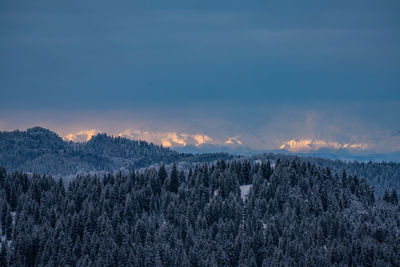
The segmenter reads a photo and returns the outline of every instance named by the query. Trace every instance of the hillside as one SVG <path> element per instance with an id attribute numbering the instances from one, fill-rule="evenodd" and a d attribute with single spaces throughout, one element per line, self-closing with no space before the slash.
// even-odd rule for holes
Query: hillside
<path id="1" fill-rule="evenodd" d="M 334 173 L 340 176 L 345 171 L 349 174 L 365 178 L 370 185 L 374 187 L 374 191 L 377 196 L 382 196 L 385 192 L 394 189 L 400 193 L 400 163 L 396 162 L 366 162 L 350 161 L 334 160 L 318 157 L 300 156 L 284 154 L 264 153 L 247 158 L 252 162 L 261 160 L 262 161 L 268 161 L 275 162 L 278 158 L 288 160 L 292 160 L 296 158 L 303 162 L 309 162 L 319 167 L 328 168 Z"/>
<path id="2" fill-rule="evenodd" d="M 229 162 L 219 161 L 211 166 L 199 165 L 186 175 L 174 166 L 168 175 L 163 165 L 159 169 L 149 168 L 143 172 L 97 176 L 79 176 L 71 182 L 66 190 L 63 184 L 47 176 L 30 177 L 22 173 L 7 174 L 0 168 L 0 201 L 2 244 L 0 254 L 0 266 L 253 266 L 400 266 L 400 212 L 397 193 L 392 192 L 381 199 L 375 198 L 372 190 L 365 180 L 351 175 L 336 176 L 328 169 L 323 169 L 297 159 L 277 161 L 273 169 L 268 163 L 250 165 L 249 162 L 237 161 Z"/>
<path id="3" fill-rule="evenodd" d="M 0 165 L 10 172 L 16 170 L 27 172 L 52 174 L 69 175 L 79 173 L 85 173 L 93 171 L 114 171 L 122 168 L 131 169 L 132 167 L 139 168 L 162 162 L 169 163 L 180 161 L 187 162 L 204 162 L 213 161 L 219 159 L 229 159 L 233 157 L 223 153 L 213 153 L 198 155 L 179 153 L 168 148 L 163 147 L 143 141 L 136 141 L 118 137 L 112 137 L 105 134 L 99 134 L 95 136 L 89 141 L 85 143 L 79 143 L 67 142 L 63 140 L 55 133 L 40 127 L 34 127 L 24 131 L 0 132 Z"/>

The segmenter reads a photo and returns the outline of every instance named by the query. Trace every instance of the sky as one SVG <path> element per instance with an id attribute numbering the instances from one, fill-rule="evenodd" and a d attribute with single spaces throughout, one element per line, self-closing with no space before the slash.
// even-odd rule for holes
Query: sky
<path id="1" fill-rule="evenodd" d="M 347 149 L 362 153 L 383 153 L 400 151 L 400 0 L 370 1 L 238 1 L 234 0 L 208 1 L 175 0 L 167 1 L 120 1 L 88 0 L 54 1 L 50 0 L 24 1 L 2 0 L 0 6 L 0 130 L 24 129 L 38 125 L 54 130 L 66 139 L 85 141 L 98 132 L 146 140 L 172 147 L 212 145 L 242 147 L 260 150 L 288 149 L 292 151 L 315 150 L 322 148 Z"/>

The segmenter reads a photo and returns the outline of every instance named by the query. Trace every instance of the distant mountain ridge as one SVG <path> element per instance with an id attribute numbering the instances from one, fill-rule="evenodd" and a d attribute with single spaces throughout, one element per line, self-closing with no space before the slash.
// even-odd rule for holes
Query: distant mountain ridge
<path id="1" fill-rule="evenodd" d="M 371 161 L 376 162 L 400 162 L 400 151 L 387 153 L 369 153 L 364 151 L 361 153 L 358 151 L 352 151 L 342 148 L 337 149 L 327 148 L 321 148 L 307 152 L 303 151 L 299 151 L 295 152 L 284 149 L 266 150 L 252 148 L 244 146 L 237 146 L 233 147 L 211 144 L 207 144 L 200 147 L 194 146 L 187 146 L 174 148 L 176 151 L 184 153 L 203 153 L 222 152 L 237 155 L 242 155 L 251 156 L 265 153 L 269 153 L 291 155 L 295 155 L 301 157 L 316 157 L 334 160 L 367 162 Z"/>
<path id="2" fill-rule="evenodd" d="M 98 134 L 92 137 L 88 142 L 82 143 L 67 142 L 55 133 L 47 129 L 40 127 L 35 127 L 22 131 L 17 130 L 10 132 L 0 132 L 0 166 L 5 167 L 8 171 L 12 171 L 16 170 L 28 172 L 66 175 L 75 174 L 80 172 L 103 171 L 114 171 L 122 168 L 129 169 L 133 167 L 139 168 L 162 162 L 169 163 L 178 161 L 197 162 L 205 162 L 220 159 L 231 159 L 233 156 L 223 153 L 211 153 L 199 155 L 195 155 L 186 153 L 180 153 L 167 148 L 143 141 L 131 140 L 120 137 L 114 137 L 103 134 Z"/>

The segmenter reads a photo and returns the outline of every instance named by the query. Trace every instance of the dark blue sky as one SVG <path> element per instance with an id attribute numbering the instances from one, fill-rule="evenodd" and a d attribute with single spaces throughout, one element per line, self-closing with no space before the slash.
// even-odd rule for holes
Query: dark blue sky
<path id="1" fill-rule="evenodd" d="M 371 150 L 400 150 L 400 0 L 378 1 L 226 1 L 20 1 L 2 0 L 0 6 L 0 129 L 24 128 L 41 123 L 61 132 L 94 128 L 105 131 L 117 131 L 129 129 L 199 133 L 223 140 L 230 136 L 239 136 L 250 145 L 265 144 L 265 148 L 272 148 L 286 140 L 312 138 L 342 143 L 368 143 Z M 254 141 L 254 135 L 258 136 L 258 143 Z"/>

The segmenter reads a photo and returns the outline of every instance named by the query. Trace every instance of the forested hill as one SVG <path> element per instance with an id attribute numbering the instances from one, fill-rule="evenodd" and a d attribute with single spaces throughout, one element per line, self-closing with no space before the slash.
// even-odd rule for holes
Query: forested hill
<path id="1" fill-rule="evenodd" d="M 223 153 L 219 153 L 196 155 L 180 153 L 154 144 L 143 141 L 136 141 L 118 137 L 112 137 L 105 134 L 99 134 L 86 143 L 80 143 L 66 142 L 55 133 L 49 130 L 39 127 L 35 127 L 24 131 L 0 132 L 0 165 L 10 172 L 16 170 L 27 172 L 64 175 L 75 174 L 80 172 L 101 171 L 114 171 L 123 168 L 130 169 L 134 165 L 135 168 L 139 168 L 162 162 L 169 163 L 181 161 L 194 162 L 208 162 L 220 159 L 230 159 L 234 157 Z"/>
<path id="2" fill-rule="evenodd" d="M 0 207 L 2 240 L 0 254 L 0 266 L 247 266 L 400 266 L 400 212 L 397 193 L 393 191 L 381 199 L 375 198 L 372 190 L 365 180 L 352 175 L 335 175 L 328 169 L 322 169 L 297 159 L 277 161 L 273 169 L 268 162 L 252 164 L 246 161 L 218 162 L 213 165 L 199 165 L 187 174 L 173 166 L 169 174 L 162 165 L 159 169 L 149 168 L 142 172 L 121 173 L 99 176 L 78 176 L 66 189 L 61 180 L 57 181 L 48 176 L 28 176 L 22 173 L 7 174 L 0 168 Z"/>
<path id="3" fill-rule="evenodd" d="M 315 157 L 296 157 L 295 155 L 264 153 L 265 154 L 256 155 L 248 158 L 253 162 L 258 160 L 265 161 L 269 160 L 274 163 L 279 158 L 281 159 L 292 160 L 296 158 L 303 162 L 309 162 L 317 166 L 317 167 L 328 168 L 334 173 L 341 175 L 344 169 L 349 174 L 358 176 L 359 177 L 364 177 L 370 185 L 374 187 L 375 194 L 378 196 L 382 196 L 386 190 L 394 189 L 400 192 L 400 163 L 396 162 L 359 162 L 357 161 L 347 162 L 339 160 L 333 160 Z"/>

